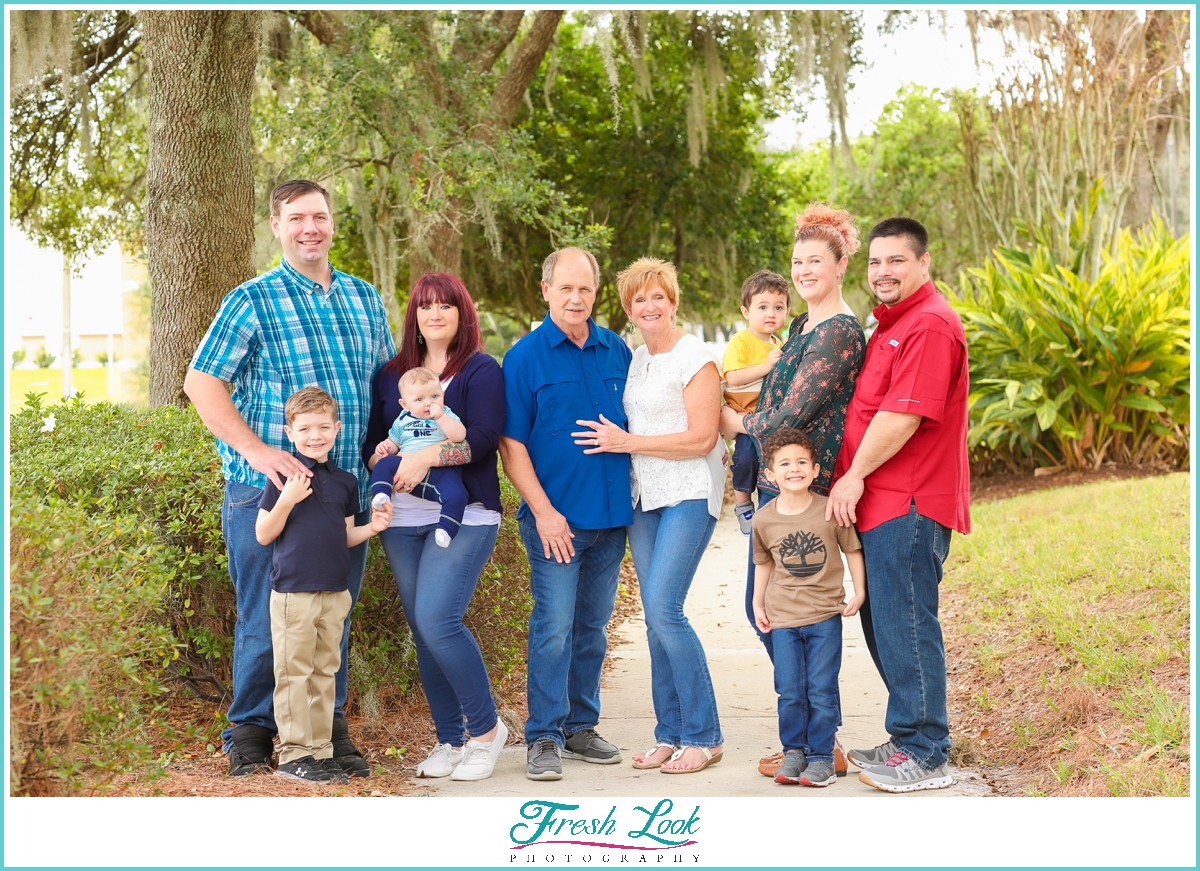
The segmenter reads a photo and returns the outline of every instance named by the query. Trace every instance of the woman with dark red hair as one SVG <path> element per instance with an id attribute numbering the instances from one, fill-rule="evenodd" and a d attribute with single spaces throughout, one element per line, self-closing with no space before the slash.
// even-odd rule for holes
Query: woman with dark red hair
<path id="1" fill-rule="evenodd" d="M 465 441 L 431 446 L 404 456 L 395 477 L 392 525 L 380 535 L 414 639 L 422 684 L 435 722 L 438 743 L 417 769 L 418 776 L 474 780 L 489 777 L 509 733 L 498 715 L 479 646 L 462 621 L 481 572 L 494 548 L 501 518 L 501 501 L 497 467 L 497 445 L 505 423 L 504 381 L 499 364 L 484 352 L 475 304 L 459 278 L 442 272 L 422 275 L 409 297 L 399 353 L 376 374 L 363 460 L 372 468 L 378 458 L 373 451 L 401 410 L 398 381 L 401 374 L 419 365 L 433 371 L 441 381 L 445 405 L 458 415 L 466 429 Z M 460 466 L 468 500 L 461 528 L 448 547 L 438 547 L 435 538 L 441 507 L 438 502 L 417 498 L 410 493 L 434 466 Z M 467 742 L 463 718 L 472 738 Z"/>

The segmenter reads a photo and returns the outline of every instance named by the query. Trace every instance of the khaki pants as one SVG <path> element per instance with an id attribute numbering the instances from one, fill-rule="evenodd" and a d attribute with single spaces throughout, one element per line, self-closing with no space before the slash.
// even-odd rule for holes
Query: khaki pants
<path id="1" fill-rule="evenodd" d="M 274 713 L 280 743 L 278 760 L 281 764 L 309 755 L 321 759 L 332 757 L 331 733 L 335 701 L 335 677 L 340 665 L 340 645 L 343 625 L 353 600 L 349 591 L 281 593 L 271 590 L 270 609 L 275 680 Z"/>

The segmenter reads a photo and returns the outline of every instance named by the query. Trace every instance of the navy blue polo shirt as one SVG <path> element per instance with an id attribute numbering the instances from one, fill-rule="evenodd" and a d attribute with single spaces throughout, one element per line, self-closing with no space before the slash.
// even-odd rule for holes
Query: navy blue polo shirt
<path id="1" fill-rule="evenodd" d="M 622 399 L 632 353 L 619 335 L 588 320 L 589 336 L 581 349 L 547 316 L 540 326 L 509 349 L 503 361 L 506 413 L 504 435 L 525 444 L 539 480 L 549 500 L 574 528 L 603 529 L 632 524 L 629 455 L 616 453 L 584 454 L 585 447 L 575 445 L 571 433 L 579 430 L 576 420 L 599 420 L 600 415 L 623 428 L 628 427 Z M 517 517 L 529 516 L 529 508 L 523 499 Z"/>
<path id="2" fill-rule="evenodd" d="M 270 580 L 272 589 L 281 593 L 330 591 L 346 591 L 350 560 L 345 518 L 356 516 L 359 506 L 359 485 L 356 476 L 337 467 L 333 460 L 320 464 L 302 455 L 297 458 L 315 473 L 310 480 L 311 494 L 293 507 L 279 536 L 275 539 Z M 267 478 L 259 504 L 260 509 L 270 511 L 277 503 L 281 491 Z"/>

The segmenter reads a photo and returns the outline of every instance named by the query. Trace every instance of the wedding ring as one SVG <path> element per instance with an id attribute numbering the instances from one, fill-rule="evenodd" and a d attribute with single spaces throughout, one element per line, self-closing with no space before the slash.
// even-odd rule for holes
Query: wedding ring
<path id="1" fill-rule="evenodd" d="M 599 439 L 597 438 L 592 440 L 593 447 L 594 446 L 599 446 Z"/>

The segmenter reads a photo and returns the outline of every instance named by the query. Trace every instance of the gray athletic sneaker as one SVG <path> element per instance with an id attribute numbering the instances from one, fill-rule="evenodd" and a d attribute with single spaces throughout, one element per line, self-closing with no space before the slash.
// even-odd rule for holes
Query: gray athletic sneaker
<path id="1" fill-rule="evenodd" d="M 785 752 L 782 762 L 774 777 L 775 783 L 788 784 L 794 784 L 799 783 L 802 774 L 808 765 L 804 752 L 798 749 L 792 749 Z"/>
<path id="2" fill-rule="evenodd" d="M 859 780 L 882 790 L 895 793 L 944 788 L 952 785 L 953 780 L 944 764 L 934 769 L 925 769 L 903 751 L 895 753 L 884 765 L 869 767 L 860 772 Z"/>
<path id="3" fill-rule="evenodd" d="M 544 738 L 538 740 L 527 750 L 527 778 L 534 780 L 557 780 L 562 778 L 561 749 L 553 740 Z"/>
<path id="4" fill-rule="evenodd" d="M 824 787 L 836 783 L 837 777 L 832 760 L 817 759 L 808 761 L 807 765 L 800 777 L 799 783 L 806 786 L 815 787 Z"/>
<path id="5" fill-rule="evenodd" d="M 619 749 L 614 745 L 601 737 L 595 730 L 588 728 L 568 735 L 561 753 L 563 758 L 574 759 L 597 764 L 609 764 L 620 763 L 622 759 Z"/>
<path id="6" fill-rule="evenodd" d="M 849 760 L 861 769 L 873 766 L 879 766 L 884 764 L 901 749 L 890 740 L 873 748 L 864 750 L 852 749 L 847 754 Z"/>

